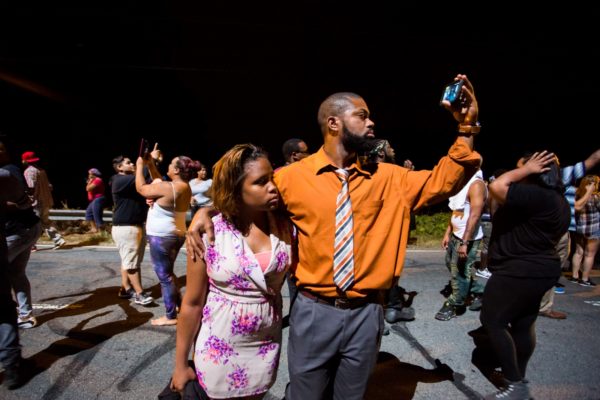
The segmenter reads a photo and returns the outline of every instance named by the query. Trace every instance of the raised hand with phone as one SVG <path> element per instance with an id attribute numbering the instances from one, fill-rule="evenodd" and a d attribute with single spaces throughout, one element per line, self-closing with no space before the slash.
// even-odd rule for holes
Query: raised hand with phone
<path id="1" fill-rule="evenodd" d="M 475 96 L 473 87 L 466 75 L 459 74 L 454 78 L 454 82 L 447 86 L 444 91 L 440 104 L 445 108 L 451 112 L 455 119 L 459 124 L 458 128 L 459 132 L 465 135 L 473 135 L 479 133 L 481 126 L 478 120 L 478 104 Z"/>

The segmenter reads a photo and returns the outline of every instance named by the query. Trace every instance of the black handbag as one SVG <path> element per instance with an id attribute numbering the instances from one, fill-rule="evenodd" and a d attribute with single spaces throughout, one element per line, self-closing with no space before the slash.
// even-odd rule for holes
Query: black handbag
<path id="1" fill-rule="evenodd" d="M 182 397 L 179 392 L 175 392 L 171 390 L 171 379 L 170 378 L 167 386 L 159 393 L 158 398 L 160 400 L 210 400 L 207 394 L 204 390 L 200 385 L 197 379 L 191 380 L 186 383 Z M 190 365 L 194 369 L 194 365 L 192 361 L 189 361 Z"/>

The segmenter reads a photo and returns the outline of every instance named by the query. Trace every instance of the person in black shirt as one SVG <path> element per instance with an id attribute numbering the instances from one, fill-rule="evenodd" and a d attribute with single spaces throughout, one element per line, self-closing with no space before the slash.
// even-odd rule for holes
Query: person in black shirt
<path id="1" fill-rule="evenodd" d="M 527 365 L 535 347 L 535 325 L 541 300 L 545 292 L 557 282 L 561 273 L 561 263 L 555 246 L 569 227 L 569 207 L 563 195 L 563 187 L 559 166 L 553 153 L 542 151 L 522 160 L 521 166 L 500 176 L 489 185 L 490 196 L 501 205 L 493 216 L 493 227 L 489 248 L 489 269 L 493 273 L 486 286 L 480 320 L 487 331 L 507 382 L 506 387 L 496 393 L 489 395 L 485 399 L 530 399 L 530 394 L 525 377 Z"/>
<path id="2" fill-rule="evenodd" d="M 30 202 L 28 206 L 19 208 L 12 204 L 7 204 L 4 220 L 5 237 L 8 253 L 8 278 L 18 304 L 18 324 L 20 328 L 28 329 L 37 326 L 37 321 L 33 314 L 31 286 L 26 271 L 32 248 L 40 236 L 42 228 L 40 220 L 34 211 Z M 10 163 L 10 157 L 5 144 L 0 140 L 0 167 L 8 172 L 19 181 L 22 190 L 27 191 L 27 185 L 21 169 L 17 166 Z"/>
<path id="3" fill-rule="evenodd" d="M 147 305 L 153 302 L 153 298 L 144 293 L 141 282 L 140 266 L 143 260 L 145 248 L 145 224 L 148 208 L 145 200 L 135 189 L 135 164 L 128 158 L 121 155 L 113 159 L 113 167 L 118 174 L 111 177 L 110 184 L 114 203 L 113 222 L 111 233 L 118 248 L 121 259 L 121 272 L 122 284 L 118 296 L 125 299 L 134 298 L 135 304 Z"/>

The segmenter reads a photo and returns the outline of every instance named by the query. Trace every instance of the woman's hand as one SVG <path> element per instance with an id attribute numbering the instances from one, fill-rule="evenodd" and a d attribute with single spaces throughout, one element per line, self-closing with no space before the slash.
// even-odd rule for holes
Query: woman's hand
<path id="1" fill-rule="evenodd" d="M 186 239 L 186 248 L 188 253 L 195 262 L 198 257 L 200 259 L 204 257 L 205 247 L 201 237 L 206 232 L 208 241 L 210 244 L 214 243 L 214 227 L 211 216 L 216 211 L 210 207 L 203 207 L 197 211 L 188 229 L 188 233 Z"/>
<path id="2" fill-rule="evenodd" d="M 523 166 L 530 174 L 537 174 L 545 172 L 550 170 L 549 164 L 555 161 L 555 154 L 544 151 L 534 153 L 531 157 Z"/>
<path id="3" fill-rule="evenodd" d="M 175 368 L 173 372 L 172 379 L 170 387 L 172 391 L 176 391 L 182 393 L 184 389 L 187 382 L 192 380 L 197 379 L 196 375 L 193 369 L 189 366 L 185 366 L 185 368 Z"/>

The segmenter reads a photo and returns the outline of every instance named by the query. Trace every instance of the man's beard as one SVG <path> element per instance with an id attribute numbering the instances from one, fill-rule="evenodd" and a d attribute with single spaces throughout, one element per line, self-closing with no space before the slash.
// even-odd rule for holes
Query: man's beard
<path id="1" fill-rule="evenodd" d="M 344 125 L 342 132 L 342 143 L 345 149 L 350 152 L 364 153 L 372 149 L 376 145 L 377 139 L 365 136 L 361 136 L 351 133 Z"/>

